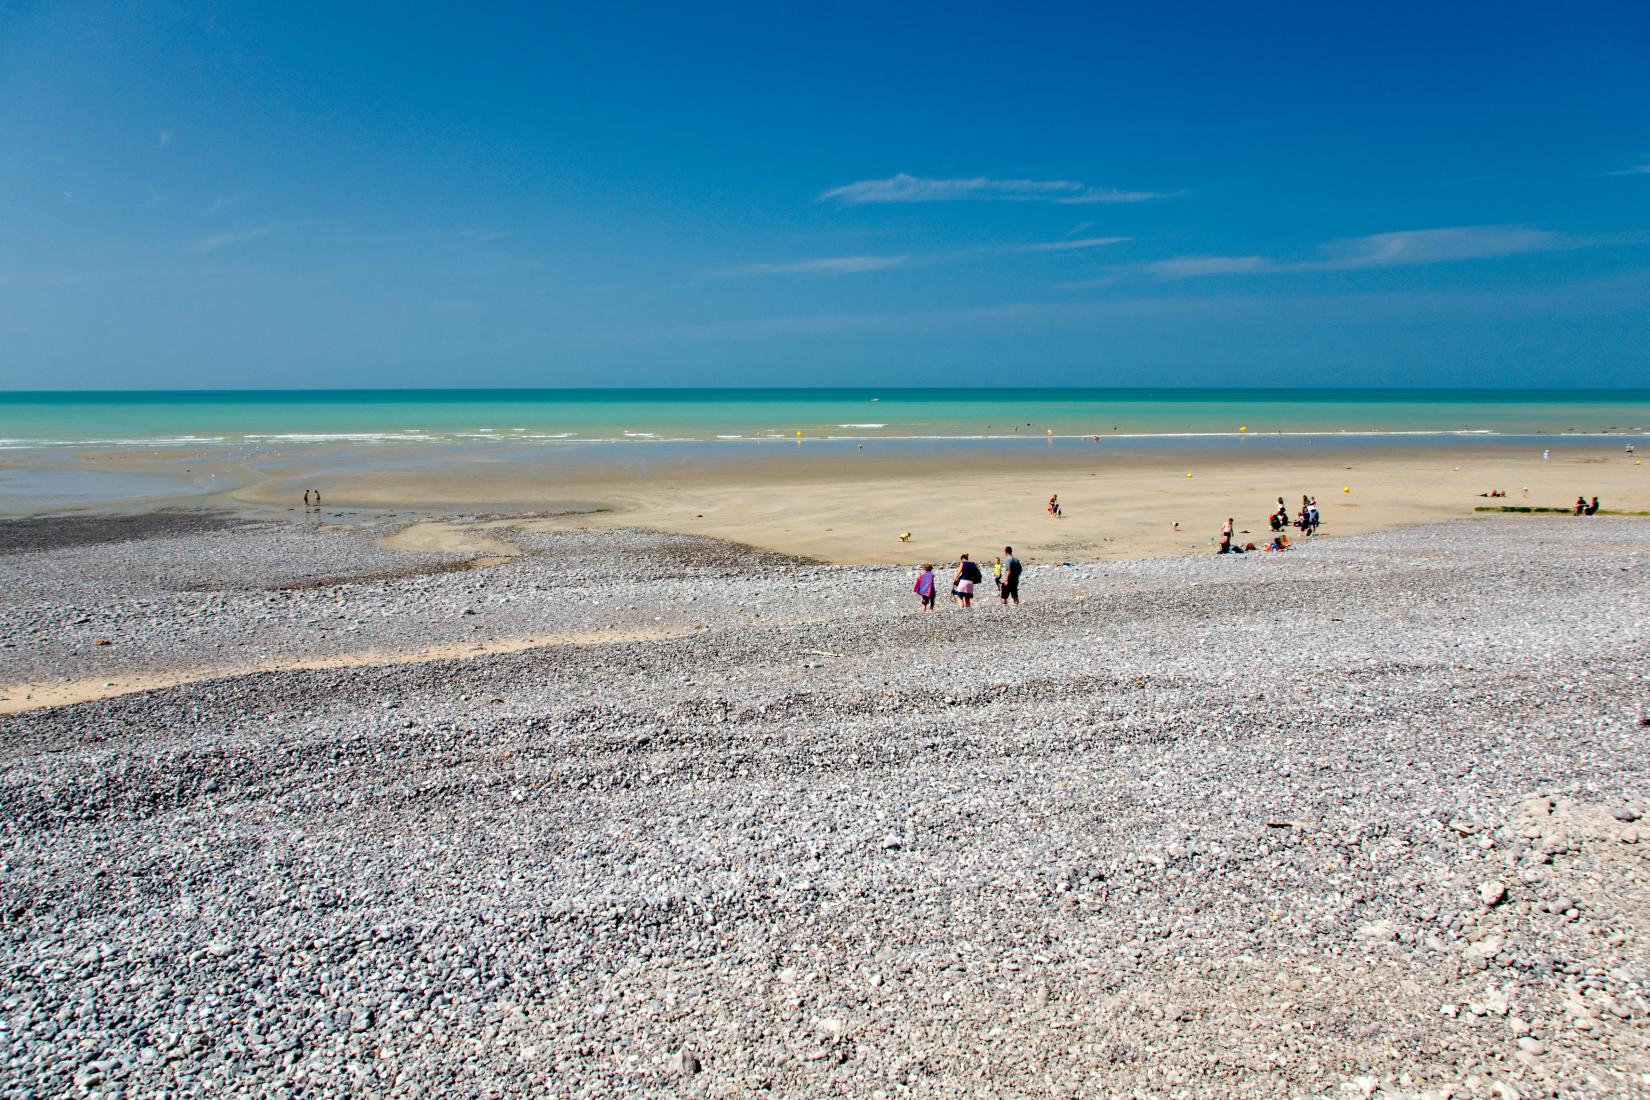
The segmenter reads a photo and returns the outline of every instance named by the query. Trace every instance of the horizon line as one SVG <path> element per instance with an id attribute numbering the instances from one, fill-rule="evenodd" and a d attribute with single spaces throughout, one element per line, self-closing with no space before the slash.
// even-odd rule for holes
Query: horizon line
<path id="1" fill-rule="evenodd" d="M 207 395 L 286 395 L 426 393 L 430 394 L 671 392 L 678 393 L 737 393 L 766 392 L 872 394 L 930 391 L 931 387 L 919 384 L 818 386 L 764 385 L 697 386 L 640 384 L 624 385 L 471 386 L 467 387 L 424 385 L 361 387 L 233 387 L 0 389 L 0 400 L 28 396 Z M 1609 386 L 1355 385 L 1223 385 L 1163 383 L 1154 385 L 1110 384 L 1016 386 L 1014 393 L 1064 393 L 1090 391 L 1129 392 L 1171 391 L 1194 392 L 1451 393 L 1515 394 L 1629 393 L 1650 396 L 1650 386 Z M 980 396 L 1002 397 L 999 391 L 990 387 L 979 387 Z"/>

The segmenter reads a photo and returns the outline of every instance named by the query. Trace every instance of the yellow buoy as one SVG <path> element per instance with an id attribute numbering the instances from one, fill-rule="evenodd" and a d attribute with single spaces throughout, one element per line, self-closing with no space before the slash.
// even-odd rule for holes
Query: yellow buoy
<path id="1" fill-rule="evenodd" d="M 1246 426 L 1240 426 L 1238 430 L 1240 433 L 1248 431 Z"/>
<path id="2" fill-rule="evenodd" d="M 802 431 L 798 430 L 795 433 L 796 437 L 800 439 L 803 435 Z"/>
<path id="3" fill-rule="evenodd" d="M 1343 487 L 1343 493 L 1350 493 L 1350 487 Z"/>
<path id="4" fill-rule="evenodd" d="M 1193 477 L 1193 473 L 1189 472 L 1185 475 L 1189 479 Z"/>

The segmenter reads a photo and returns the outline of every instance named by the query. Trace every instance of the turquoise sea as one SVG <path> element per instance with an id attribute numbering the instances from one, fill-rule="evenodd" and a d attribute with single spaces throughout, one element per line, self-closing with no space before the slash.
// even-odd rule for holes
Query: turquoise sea
<path id="1" fill-rule="evenodd" d="M 1602 391 L 1517 390 L 1213 389 L 1032 389 L 939 386 L 921 389 L 613 389 L 0 392 L 0 450 L 52 447 L 237 446 L 313 442 L 384 444 L 465 440 L 586 443 L 602 441 L 729 441 L 781 437 L 858 439 L 953 440 L 1055 436 L 1165 437 L 1273 434 L 1443 435 L 1473 433 L 1524 437 L 1561 434 L 1650 433 L 1650 389 Z"/>

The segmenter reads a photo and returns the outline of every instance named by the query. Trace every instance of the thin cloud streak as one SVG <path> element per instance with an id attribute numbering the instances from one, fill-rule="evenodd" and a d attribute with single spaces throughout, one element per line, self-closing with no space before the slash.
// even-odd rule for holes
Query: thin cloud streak
<path id="1" fill-rule="evenodd" d="M 1218 275 L 1329 272 L 1455 262 L 1554 250 L 1581 244 L 1548 231 L 1519 226 L 1466 226 L 1384 233 L 1329 242 L 1320 247 L 1318 258 L 1289 261 L 1258 255 L 1227 256 L 1213 255 L 1182 256 L 1147 264 L 1144 269 L 1167 280 Z"/>
<path id="2" fill-rule="evenodd" d="M 1001 179 L 982 177 L 948 179 L 916 177 L 903 172 L 888 178 L 859 181 L 827 190 L 819 196 L 821 201 L 833 201 L 850 206 L 873 204 L 959 201 L 1038 201 L 1068 204 L 1106 203 L 1134 203 L 1167 197 L 1171 194 L 1098 188 L 1081 182 L 1068 180 Z"/>
<path id="3" fill-rule="evenodd" d="M 821 258 L 789 262 L 753 264 L 736 270 L 733 274 L 757 276 L 770 275 L 809 275 L 830 277 L 889 269 L 908 265 L 912 258 L 906 255 L 885 256 L 869 255 L 858 255 Z"/>
<path id="4" fill-rule="evenodd" d="M 1650 163 L 1644 163 L 1639 165 L 1604 173 L 1603 174 L 1607 176 L 1628 176 L 1650 174 Z"/>
<path id="5" fill-rule="evenodd" d="M 1100 247 L 1128 241 L 1130 237 L 1114 236 L 949 250 L 924 254 L 836 256 L 795 261 L 754 264 L 714 274 L 741 276 L 801 275 L 832 277 L 939 263 L 988 255 L 1029 254 L 1072 251 Z"/>
<path id="6" fill-rule="evenodd" d="M 1013 251 L 1028 253 L 1036 253 L 1057 252 L 1086 249 L 1127 242 L 1132 238 L 1121 236 L 1111 236 L 1107 237 L 1094 237 L 1039 243 L 1015 247 Z"/>
<path id="7" fill-rule="evenodd" d="M 222 248 L 232 246 L 263 237 L 284 227 L 278 223 L 210 235 L 198 239 L 185 247 L 184 252 L 192 254 L 201 254 L 214 252 Z"/>
<path id="8" fill-rule="evenodd" d="M 170 131 L 162 130 L 158 132 L 155 148 L 157 149 L 165 147 L 171 143 L 174 135 Z"/>

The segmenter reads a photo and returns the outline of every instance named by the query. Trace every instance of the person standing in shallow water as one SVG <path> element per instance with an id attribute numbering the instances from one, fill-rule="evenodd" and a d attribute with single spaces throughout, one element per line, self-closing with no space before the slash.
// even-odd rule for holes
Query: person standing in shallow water
<path id="1" fill-rule="evenodd" d="M 1015 556 L 1011 546 L 1004 547 L 1003 574 L 999 589 L 999 593 L 1002 603 L 1006 606 L 1012 601 L 1016 607 L 1019 602 L 1018 590 L 1022 567 L 1020 560 Z"/>

